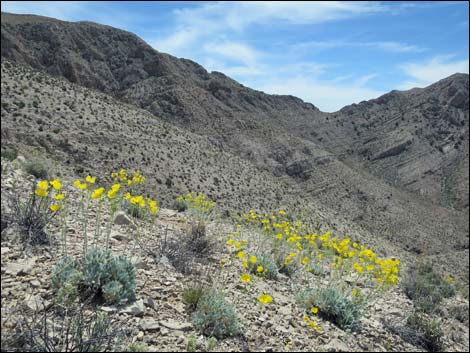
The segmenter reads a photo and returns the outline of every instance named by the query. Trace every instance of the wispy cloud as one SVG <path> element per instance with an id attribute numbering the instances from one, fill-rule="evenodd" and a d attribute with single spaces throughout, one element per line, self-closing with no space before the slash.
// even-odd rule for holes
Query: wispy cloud
<path id="1" fill-rule="evenodd" d="M 267 93 L 274 94 L 287 94 L 296 96 L 302 98 L 304 101 L 311 102 L 316 105 L 321 104 L 319 109 L 329 112 L 333 112 L 338 110 L 346 105 L 377 97 L 385 93 L 381 91 L 368 88 L 363 85 L 369 78 L 360 78 L 352 81 L 342 82 L 335 80 L 319 80 L 314 78 L 297 76 L 288 79 L 274 78 L 263 84 L 258 86 L 257 88 Z"/>
<path id="2" fill-rule="evenodd" d="M 399 67 L 410 79 L 406 81 L 401 85 L 400 89 L 407 89 L 415 87 L 423 87 L 433 83 L 439 80 L 447 77 L 455 73 L 469 73 L 469 60 L 458 60 L 450 61 L 453 57 L 453 55 L 438 55 L 426 61 L 420 62 L 410 62 L 399 65 Z"/>
<path id="3" fill-rule="evenodd" d="M 376 49 L 388 52 L 399 53 L 416 53 L 425 51 L 428 48 L 423 48 L 415 45 L 394 41 L 380 41 L 362 42 L 342 40 L 327 40 L 325 41 L 309 41 L 292 45 L 292 49 L 299 51 L 312 49 L 315 50 L 322 50 L 336 48 L 343 48 L 347 47 L 352 48 L 365 48 Z"/>

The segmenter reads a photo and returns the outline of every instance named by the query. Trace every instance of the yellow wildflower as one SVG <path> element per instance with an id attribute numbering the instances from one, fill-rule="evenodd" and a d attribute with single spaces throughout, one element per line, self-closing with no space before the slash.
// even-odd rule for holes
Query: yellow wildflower
<path id="1" fill-rule="evenodd" d="M 58 194 L 54 196 L 55 199 L 60 201 L 60 200 L 64 199 L 65 195 L 62 193 L 60 194 Z"/>
<path id="2" fill-rule="evenodd" d="M 248 260 L 243 260 L 242 265 L 243 268 L 247 268 L 248 266 Z"/>
<path id="3" fill-rule="evenodd" d="M 357 263 L 354 263 L 353 268 L 354 266 L 355 271 L 359 274 L 361 274 L 363 271 L 363 267 Z"/>
<path id="4" fill-rule="evenodd" d="M 241 279 L 242 282 L 247 283 L 251 281 L 251 277 L 250 274 L 243 274 L 240 279 Z"/>
<path id="5" fill-rule="evenodd" d="M 55 179 L 51 181 L 50 182 L 51 186 L 56 190 L 60 190 L 62 186 L 62 185 L 59 179 Z"/>
<path id="6" fill-rule="evenodd" d="M 50 209 L 54 212 L 55 212 L 61 208 L 61 206 L 57 204 L 52 204 L 50 207 Z"/>
<path id="7" fill-rule="evenodd" d="M 358 292 L 358 291 L 355 287 L 352 291 L 352 295 L 354 296 L 357 296 Z"/>
<path id="8" fill-rule="evenodd" d="M 257 257 L 253 255 L 251 256 L 250 257 L 250 262 L 254 264 L 257 262 Z"/>
<path id="9" fill-rule="evenodd" d="M 229 239 L 227 242 L 228 247 L 229 246 L 232 246 L 234 242 L 233 239 Z"/>
<path id="10" fill-rule="evenodd" d="M 309 262 L 309 258 L 307 257 L 305 257 L 303 258 L 301 263 L 303 264 L 301 265 L 305 265 Z"/>
<path id="11" fill-rule="evenodd" d="M 45 197 L 49 194 L 48 193 L 46 190 L 38 188 L 38 189 L 35 190 L 35 194 L 40 197 Z"/>
<path id="12" fill-rule="evenodd" d="M 273 300 L 271 296 L 267 294 L 263 294 L 258 298 L 259 302 L 260 302 L 264 304 L 268 304 L 272 302 L 272 300 Z"/>
<path id="13" fill-rule="evenodd" d="M 85 179 L 86 181 L 87 182 L 91 184 L 94 184 L 96 180 L 96 177 L 93 177 L 89 175 L 87 175 Z"/>
<path id="14" fill-rule="evenodd" d="M 242 251 L 241 251 L 237 253 L 237 256 L 241 259 L 243 259 L 245 257 L 245 253 Z"/>
<path id="15" fill-rule="evenodd" d="M 46 190 L 48 189 L 48 185 L 49 185 L 47 181 L 45 180 L 42 181 L 38 183 L 37 184 L 37 188 L 39 189 Z"/>
<path id="16" fill-rule="evenodd" d="M 317 314 L 319 309 L 317 308 L 319 307 L 312 307 L 310 311 L 314 314 Z"/>
<path id="17" fill-rule="evenodd" d="M 99 188 L 94 190 L 91 196 L 93 199 L 97 199 L 101 198 L 101 197 L 103 194 L 105 190 L 104 186 Z"/>
<path id="18" fill-rule="evenodd" d="M 262 267 L 261 265 L 257 267 L 257 271 L 258 273 L 262 273 L 264 270 L 263 265 Z"/>

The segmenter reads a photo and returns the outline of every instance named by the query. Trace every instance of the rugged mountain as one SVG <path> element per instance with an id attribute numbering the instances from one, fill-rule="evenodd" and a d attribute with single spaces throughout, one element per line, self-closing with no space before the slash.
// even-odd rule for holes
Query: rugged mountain
<path id="1" fill-rule="evenodd" d="M 458 251 L 468 255 L 468 75 L 454 75 L 429 87 L 402 92 L 394 91 L 377 99 L 346 107 L 335 113 L 325 113 L 295 97 L 270 95 L 245 87 L 221 73 L 210 73 L 194 62 L 159 53 L 133 34 L 110 27 L 87 22 L 70 23 L 42 17 L 2 14 L 2 57 L 66 79 L 78 85 L 70 85 L 13 63 L 2 62 L 2 77 L 10 77 L 8 87 L 2 83 L 2 103 L 7 96 L 10 106 L 2 109 L 2 133 L 12 145 L 33 146 L 44 152 L 61 155 L 60 160 L 95 170 L 101 170 L 106 154 L 109 166 L 118 161 L 128 166 L 143 164 L 166 180 L 189 175 L 192 181 L 204 176 L 204 182 L 191 182 L 175 190 L 162 183 L 164 199 L 168 201 L 183 189 L 199 188 L 210 193 L 229 209 L 239 210 L 248 206 L 263 210 L 289 199 L 289 203 L 308 212 L 321 205 L 338 224 L 356 224 L 378 241 L 387 240 L 412 253 L 443 254 Z M 48 115 L 44 128 L 55 128 L 59 122 L 60 139 L 73 137 L 73 143 L 57 143 L 50 132 L 34 130 L 34 122 Z M 160 132 L 161 119 L 167 122 L 166 128 L 177 126 L 184 129 L 163 136 Z M 167 161 L 159 167 L 154 158 L 160 158 L 154 146 L 166 153 Z M 217 159 L 208 158 L 205 150 L 228 157 Z M 38 106 L 16 106 L 17 101 L 36 102 Z M 25 81 L 26 76 L 44 77 L 39 81 Z M 37 142 L 45 139 L 51 144 L 49 150 Z M 123 111 L 112 108 L 122 106 L 118 101 L 129 103 Z M 243 177 L 229 178 L 236 171 L 242 171 Z M 183 140 L 195 142 L 189 147 Z M 82 92 L 81 85 L 90 89 Z M 64 94 L 56 86 L 65 88 Z"/>

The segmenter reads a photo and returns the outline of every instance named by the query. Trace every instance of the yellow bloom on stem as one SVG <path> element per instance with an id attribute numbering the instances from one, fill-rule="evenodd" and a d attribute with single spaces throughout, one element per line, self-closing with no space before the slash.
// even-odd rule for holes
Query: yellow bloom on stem
<path id="1" fill-rule="evenodd" d="M 105 188 L 103 187 L 101 187 L 93 191 L 92 195 L 90 196 L 94 199 L 98 199 L 101 198 L 101 197 L 105 191 Z"/>
<path id="2" fill-rule="evenodd" d="M 251 278 L 250 274 L 243 274 L 240 279 L 241 279 L 241 281 L 245 283 L 249 283 L 251 280 Z"/>
<path id="3" fill-rule="evenodd" d="M 55 212 L 61 208 L 61 206 L 57 204 L 52 204 L 50 207 L 50 209 L 54 212 Z"/>
<path id="4" fill-rule="evenodd" d="M 65 195 L 62 193 L 60 194 L 58 194 L 54 196 L 55 199 L 60 201 L 60 200 L 64 199 Z"/>
<path id="5" fill-rule="evenodd" d="M 374 265 L 367 265 L 366 268 L 367 271 L 373 271 L 374 269 Z"/>
<path id="6" fill-rule="evenodd" d="M 59 179 L 55 179 L 51 181 L 50 182 L 51 186 L 56 190 L 60 190 L 62 186 L 62 185 Z"/>
<path id="7" fill-rule="evenodd" d="M 238 240 L 235 244 L 235 248 L 238 249 L 241 247 L 241 244 Z"/>
<path id="8" fill-rule="evenodd" d="M 229 246 L 232 246 L 234 242 L 233 243 L 233 239 L 229 239 L 227 242 L 228 247 Z"/>
<path id="9" fill-rule="evenodd" d="M 257 257 L 253 255 L 251 256 L 250 257 L 250 262 L 254 264 L 257 262 Z"/>
<path id="10" fill-rule="evenodd" d="M 264 270 L 263 265 L 262 267 L 261 265 L 257 267 L 257 271 L 258 273 L 262 273 Z"/>
<path id="11" fill-rule="evenodd" d="M 312 306 L 311 311 L 313 314 L 317 314 L 319 309 L 317 308 L 319 307 L 313 307 Z"/>
<path id="12" fill-rule="evenodd" d="M 86 181 L 87 182 L 91 184 L 94 184 L 96 180 L 96 177 L 93 177 L 89 175 L 87 175 L 85 179 Z"/>
<path id="13" fill-rule="evenodd" d="M 121 186 L 120 184 L 113 184 L 111 188 L 114 192 L 120 191 L 119 190 Z"/>
<path id="14" fill-rule="evenodd" d="M 246 256 L 245 255 L 244 251 L 241 251 L 237 253 L 237 256 L 241 259 L 242 259 Z"/>
<path id="15" fill-rule="evenodd" d="M 281 209 L 278 213 L 283 216 L 287 215 L 286 214 L 286 212 L 282 210 Z"/>
<path id="16" fill-rule="evenodd" d="M 74 186 L 82 190 L 85 190 L 86 189 L 88 185 L 86 183 L 82 183 L 78 180 L 75 180 L 73 184 L 74 184 Z"/>
<path id="17" fill-rule="evenodd" d="M 49 194 L 48 193 L 46 190 L 38 188 L 38 189 L 35 190 L 35 194 L 40 197 L 45 197 Z"/>
<path id="18" fill-rule="evenodd" d="M 260 302 L 264 304 L 268 304 L 272 302 L 273 299 L 272 298 L 269 294 L 263 294 L 258 298 L 259 302 Z"/>
<path id="19" fill-rule="evenodd" d="M 352 295 L 354 296 L 357 296 L 358 292 L 358 291 L 355 287 L 352 291 Z"/>
<path id="20" fill-rule="evenodd" d="M 127 192 L 124 196 L 125 199 L 128 200 L 132 197 L 131 196 L 130 192 Z"/>
<path id="21" fill-rule="evenodd" d="M 49 185 L 47 181 L 45 180 L 42 181 L 37 183 L 37 188 L 39 189 L 46 190 L 48 189 L 48 185 Z"/>
<path id="22" fill-rule="evenodd" d="M 243 260 L 242 265 L 243 268 L 247 268 L 248 266 L 248 260 Z"/>
<path id="23" fill-rule="evenodd" d="M 353 268 L 354 266 L 355 271 L 359 274 L 361 274 L 363 271 L 363 267 L 357 263 L 354 263 Z"/>
<path id="24" fill-rule="evenodd" d="M 112 190 L 109 190 L 107 194 L 107 197 L 110 199 L 114 199 L 116 195 L 116 191 Z"/>
<path id="25" fill-rule="evenodd" d="M 301 265 L 305 265 L 309 262 L 309 258 L 307 257 L 305 257 L 303 258 L 301 263 L 303 264 Z"/>

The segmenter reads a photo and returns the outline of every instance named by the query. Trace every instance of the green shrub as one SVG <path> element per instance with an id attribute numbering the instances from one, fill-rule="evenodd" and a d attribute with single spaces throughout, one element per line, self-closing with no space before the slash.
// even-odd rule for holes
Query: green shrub
<path id="1" fill-rule="evenodd" d="M 188 206 L 186 202 L 182 200 L 176 200 L 174 203 L 173 208 L 179 212 L 183 212 L 187 210 L 188 208 Z"/>
<path id="2" fill-rule="evenodd" d="M 208 292 L 208 288 L 202 285 L 198 284 L 197 285 L 191 286 L 188 287 L 184 289 L 182 295 L 182 299 L 183 303 L 187 306 L 188 310 L 193 311 L 197 308 L 198 303 L 202 296 Z"/>
<path id="3" fill-rule="evenodd" d="M 15 160 L 17 158 L 18 154 L 17 150 L 13 148 L 2 148 L 1 151 L 1 157 L 11 161 Z"/>
<path id="4" fill-rule="evenodd" d="M 298 264 L 296 261 L 292 261 L 286 265 L 285 260 L 286 256 L 285 253 L 281 252 L 279 253 L 274 255 L 274 259 L 279 273 L 283 274 L 289 277 L 292 277 L 296 272 L 299 268 Z"/>
<path id="5" fill-rule="evenodd" d="M 267 278 L 268 279 L 277 280 L 279 271 L 276 263 L 272 255 L 268 254 L 264 254 L 260 255 L 256 254 L 257 260 L 256 264 L 250 268 L 252 273 L 257 275 L 261 275 Z M 257 267 L 262 265 L 263 269 L 263 270 L 262 274 L 261 274 L 257 272 Z"/>
<path id="6" fill-rule="evenodd" d="M 135 270 L 133 265 L 123 256 L 114 257 L 111 251 L 97 248 L 92 248 L 87 253 L 84 258 L 79 262 L 67 258 L 59 261 L 56 265 L 53 272 L 52 283 L 57 292 L 59 299 L 65 295 L 70 296 L 75 293 L 79 293 L 81 297 L 87 298 L 94 297 L 98 299 L 102 299 L 108 304 L 122 304 L 135 299 Z M 76 292 L 71 291 L 75 288 Z"/>
<path id="7" fill-rule="evenodd" d="M 436 310 L 442 299 L 451 297 L 456 294 L 454 287 L 444 279 L 441 275 L 434 271 L 431 263 L 424 263 L 411 268 L 402 282 L 402 287 L 409 298 L 412 299 L 417 309 L 427 313 L 430 313 Z"/>
<path id="8" fill-rule="evenodd" d="M 32 160 L 34 161 L 27 161 L 24 166 L 25 171 L 29 174 L 34 176 L 39 179 L 47 179 L 48 177 L 48 172 L 46 167 L 42 162 L 37 160 Z"/>
<path id="9" fill-rule="evenodd" d="M 71 306 L 79 296 L 78 285 L 83 277 L 82 273 L 78 270 L 77 271 L 78 266 L 77 262 L 72 257 L 66 256 L 59 260 L 53 270 L 51 281 L 52 287 L 56 292 L 56 302 L 64 305 L 67 307 Z"/>
<path id="10" fill-rule="evenodd" d="M 8 223 L 16 224 L 18 227 L 19 238 L 22 243 L 30 245 L 49 245 L 51 242 L 51 237 L 46 233 L 46 228 L 50 221 L 55 217 L 56 213 L 51 211 L 49 207 L 53 202 L 53 200 L 49 195 L 45 198 L 41 198 L 36 195 L 34 191 L 34 184 L 28 199 L 22 201 L 19 194 L 14 194 L 10 196 L 12 211 L 7 215 Z"/>
<path id="11" fill-rule="evenodd" d="M 192 320 L 196 328 L 200 330 L 204 334 L 208 336 L 213 336 L 217 338 L 222 338 L 236 335 L 239 331 L 239 324 L 234 307 L 226 301 L 222 292 L 211 290 L 199 299 L 196 312 L 192 316 Z"/>
<path id="12" fill-rule="evenodd" d="M 442 339 L 444 334 L 442 328 L 440 320 L 436 319 L 431 319 L 424 314 L 420 312 L 415 311 L 408 317 L 406 323 L 409 328 L 413 330 L 419 344 L 420 345 L 428 350 L 433 352 L 437 352 L 442 350 Z"/>
<path id="13" fill-rule="evenodd" d="M 123 333 L 119 331 L 106 313 L 93 311 L 91 315 L 84 313 L 85 306 L 78 306 L 64 310 L 62 306 L 58 307 L 54 306 L 48 309 L 44 308 L 33 311 L 21 312 L 17 320 L 14 334 L 9 334 L 2 332 L 2 351 L 47 352 L 107 352 L 114 351 L 118 343 L 118 339 Z"/>
<path id="14" fill-rule="evenodd" d="M 192 335 L 188 336 L 186 346 L 186 351 L 189 352 L 195 352 L 197 348 L 197 339 L 195 335 L 194 334 L 190 334 Z"/>
<path id="15" fill-rule="evenodd" d="M 299 293 L 296 299 L 300 306 L 304 308 L 308 311 L 313 307 L 318 307 L 319 310 L 318 314 L 325 319 L 336 324 L 338 326 L 343 329 L 348 329 L 354 331 L 360 329 L 360 318 L 362 314 L 362 311 L 360 306 L 349 299 L 342 291 L 337 288 L 332 287 L 328 288 L 308 289 Z"/>
<path id="16" fill-rule="evenodd" d="M 136 343 L 131 343 L 126 350 L 126 352 L 147 352 L 149 351 L 149 347 L 144 343 L 134 342 Z"/>

